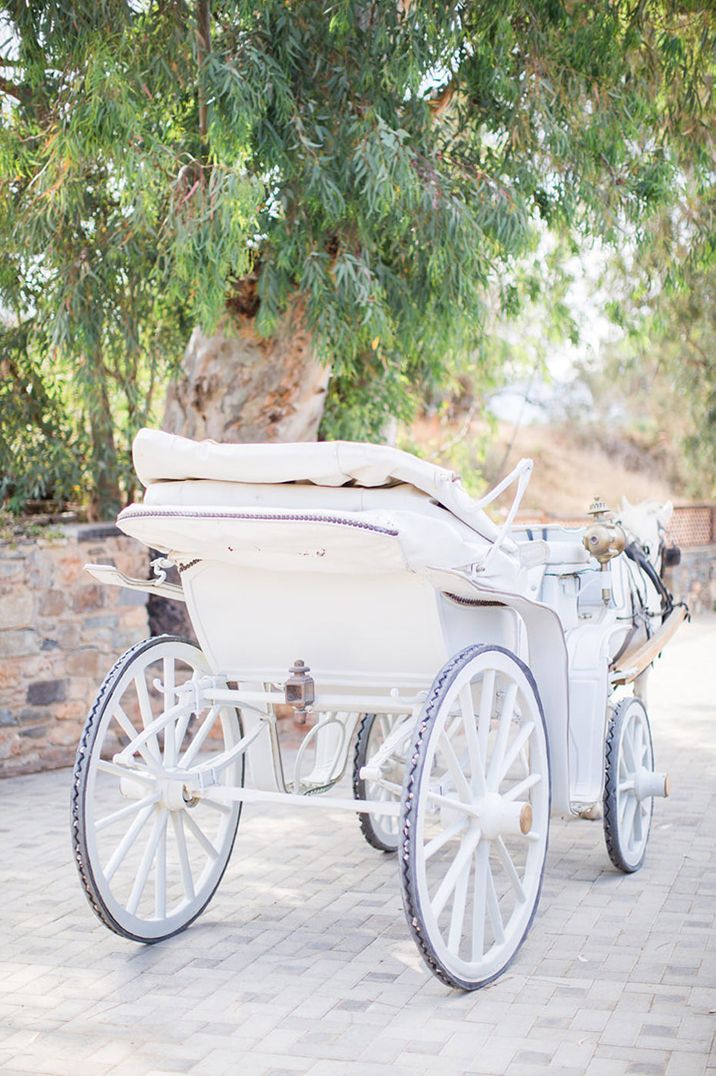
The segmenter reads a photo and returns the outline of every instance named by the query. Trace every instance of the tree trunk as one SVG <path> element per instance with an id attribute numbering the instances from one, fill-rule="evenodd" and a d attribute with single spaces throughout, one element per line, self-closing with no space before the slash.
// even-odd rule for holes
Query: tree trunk
<path id="1" fill-rule="evenodd" d="M 232 317 L 232 336 L 221 331 L 209 337 L 199 329 L 194 330 L 186 350 L 179 378 L 169 387 L 163 424 L 165 430 L 195 439 L 242 442 L 311 441 L 317 438 L 330 371 L 315 360 L 308 332 L 297 326 L 298 318 L 295 314 L 292 320 L 289 315 L 270 341 L 257 337 L 252 316 Z M 176 633 L 194 641 L 194 633 L 184 604 L 150 596 L 149 609 L 151 634 Z"/>
<path id="2" fill-rule="evenodd" d="M 309 334 L 302 327 L 295 311 L 292 318 L 289 314 L 273 337 L 264 340 L 256 334 L 253 317 L 243 316 L 232 319 L 231 332 L 220 331 L 208 337 L 199 329 L 195 329 L 188 344 L 179 379 L 169 387 L 163 426 L 165 430 L 196 439 L 236 442 L 310 441 L 316 439 L 322 415 L 330 370 L 316 361 Z"/>
<path id="3" fill-rule="evenodd" d="M 114 434 L 114 425 L 104 371 L 100 369 L 89 382 L 86 390 L 91 443 L 91 455 L 90 459 L 93 487 L 87 510 L 89 521 L 114 519 L 121 505 L 121 498 L 119 486 L 119 473 Z"/>

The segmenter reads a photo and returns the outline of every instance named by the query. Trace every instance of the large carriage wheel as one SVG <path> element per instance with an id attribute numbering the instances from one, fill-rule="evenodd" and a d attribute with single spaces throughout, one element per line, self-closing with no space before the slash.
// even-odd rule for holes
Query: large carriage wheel
<path id="1" fill-rule="evenodd" d="M 369 713 L 363 715 L 357 733 L 353 767 L 353 793 L 357 800 L 373 799 L 396 803 L 401 799 L 407 741 L 394 751 L 382 768 L 380 784 L 361 778 L 360 771 L 382 745 L 388 735 L 395 727 L 397 722 L 407 720 L 410 715 L 392 715 Z M 399 842 L 399 818 L 394 815 L 374 815 L 359 812 L 358 817 L 361 830 L 367 842 L 376 849 L 389 853 L 396 852 Z"/>
<path id="2" fill-rule="evenodd" d="M 401 874 L 404 906 L 409 927 L 428 967 L 446 984 L 470 990 L 484 986 L 503 972 L 522 944 L 537 909 L 547 848 L 550 805 L 548 750 L 543 715 L 536 685 L 527 667 L 513 653 L 496 646 L 468 646 L 442 669 L 433 685 L 416 728 L 403 792 L 401 822 Z"/>
<path id="3" fill-rule="evenodd" d="M 203 795 L 199 802 L 186 797 L 186 785 L 166 778 L 167 771 L 185 768 L 190 785 L 192 770 L 207 758 L 200 755 L 209 746 L 227 749 L 236 744 L 242 735 L 237 710 L 224 706 L 182 716 L 134 749 L 129 769 L 114 762 L 112 757 L 132 743 L 149 723 L 178 702 L 177 687 L 209 671 L 205 657 L 193 644 L 168 635 L 138 643 L 121 657 L 105 679 L 84 726 L 74 768 L 71 817 L 74 853 L 84 891 L 94 912 L 111 930 L 133 940 L 150 943 L 172 936 L 187 927 L 205 908 L 220 882 L 231 853 L 240 816 L 241 803 L 228 806 Z M 243 784 L 243 756 L 220 773 L 225 784 Z"/>
<path id="4" fill-rule="evenodd" d="M 606 742 L 606 766 L 603 823 L 607 850 L 612 863 L 621 871 L 632 873 L 640 868 L 645 856 L 651 824 L 654 795 L 664 796 L 669 794 L 669 780 L 667 774 L 654 772 L 654 755 L 648 715 L 641 699 L 630 697 L 621 700 L 614 709 L 609 725 Z"/>

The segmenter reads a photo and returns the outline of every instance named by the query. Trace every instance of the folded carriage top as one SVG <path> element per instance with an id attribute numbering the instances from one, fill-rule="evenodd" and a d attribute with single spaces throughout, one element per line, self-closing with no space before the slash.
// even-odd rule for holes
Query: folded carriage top
<path id="1" fill-rule="evenodd" d="M 309 483 L 317 486 L 338 487 L 349 485 L 365 488 L 388 487 L 407 484 L 419 490 L 451 513 L 488 542 L 494 541 L 498 532 L 496 526 L 463 487 L 456 473 L 389 446 L 349 442 L 250 444 L 221 444 L 211 441 L 196 442 L 189 439 L 155 430 L 141 429 L 134 440 L 133 456 L 136 473 L 145 488 L 157 483 L 203 480 L 265 485 L 295 483 Z M 509 539 L 502 544 L 504 549 L 515 550 Z"/>

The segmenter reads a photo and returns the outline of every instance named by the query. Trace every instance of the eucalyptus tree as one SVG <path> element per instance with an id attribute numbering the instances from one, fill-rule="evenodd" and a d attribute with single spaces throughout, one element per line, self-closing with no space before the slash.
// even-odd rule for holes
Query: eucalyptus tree
<path id="1" fill-rule="evenodd" d="M 69 411 L 67 441 L 82 436 L 98 512 L 109 510 L 130 436 L 192 333 L 180 378 L 170 393 L 166 423 L 188 433 L 244 439 L 308 438 L 320 435 L 378 438 L 388 416 L 408 417 L 424 393 L 446 376 L 455 357 L 469 354 L 484 369 L 482 310 L 488 290 L 509 311 L 540 286 L 538 277 L 517 270 L 534 246 L 536 226 L 618 242 L 624 229 L 639 230 L 652 212 L 678 197 L 680 170 L 709 168 L 709 134 L 701 118 L 711 87 L 714 23 L 711 4 L 662 0 L 598 0 L 584 5 L 555 0 L 194 0 L 31 0 L 4 0 L 0 89 L 4 96 L 0 125 L 0 304 L 8 316 L 3 373 L 23 370 L 19 386 L 43 385 L 42 422 L 52 425 L 52 408 Z M 36 427 L 22 404 L 5 391 L 6 456 L 37 451 Z"/>

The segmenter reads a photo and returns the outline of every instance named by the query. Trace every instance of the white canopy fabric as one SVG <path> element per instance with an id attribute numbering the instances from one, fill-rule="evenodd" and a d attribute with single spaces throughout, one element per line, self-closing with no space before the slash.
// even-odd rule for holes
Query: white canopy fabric
<path id="1" fill-rule="evenodd" d="M 254 444 L 221 444 L 211 441 L 196 442 L 189 439 L 155 430 L 143 429 L 136 436 L 133 447 L 133 458 L 137 475 L 145 488 L 157 482 L 199 480 L 254 484 L 310 483 L 320 486 L 337 487 L 349 484 L 369 488 L 408 483 L 429 496 L 480 535 L 492 542 L 498 529 L 464 489 L 457 474 L 447 469 L 431 464 L 403 451 L 387 446 L 349 442 Z M 514 549 L 512 542 L 507 540 L 503 547 Z"/>

